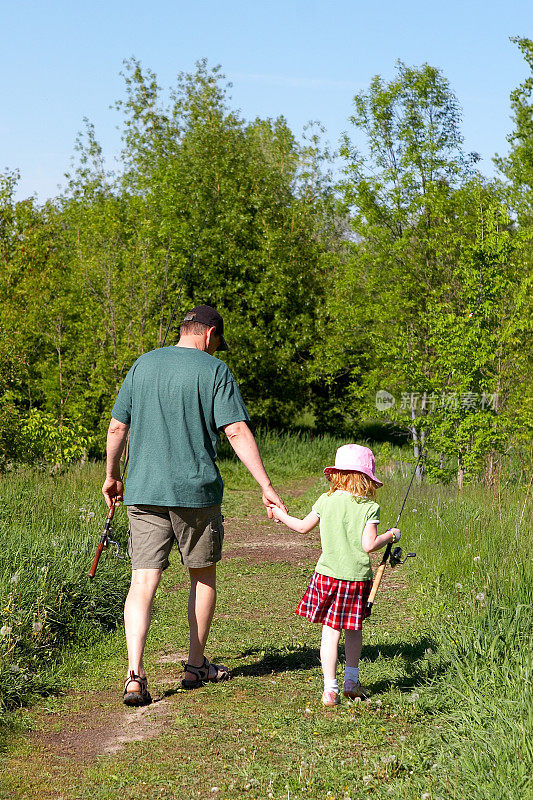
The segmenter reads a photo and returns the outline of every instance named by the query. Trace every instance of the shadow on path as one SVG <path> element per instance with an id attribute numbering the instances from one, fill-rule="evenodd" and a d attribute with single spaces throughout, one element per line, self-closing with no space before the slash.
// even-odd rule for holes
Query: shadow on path
<path id="1" fill-rule="evenodd" d="M 428 680 L 428 663 L 418 664 L 425 656 L 428 649 L 436 650 L 436 644 L 429 636 L 423 636 L 416 641 L 363 646 L 362 661 L 373 662 L 383 659 L 402 658 L 406 675 L 398 680 L 382 681 L 377 683 L 372 687 L 374 691 L 383 691 L 392 686 L 410 688 Z M 251 648 L 241 653 L 237 658 L 243 659 L 261 655 L 257 661 L 232 668 L 232 676 L 246 676 L 259 677 L 267 674 L 310 669 L 314 669 L 320 662 L 320 652 L 318 648 L 303 645 L 292 648 L 270 649 Z"/>

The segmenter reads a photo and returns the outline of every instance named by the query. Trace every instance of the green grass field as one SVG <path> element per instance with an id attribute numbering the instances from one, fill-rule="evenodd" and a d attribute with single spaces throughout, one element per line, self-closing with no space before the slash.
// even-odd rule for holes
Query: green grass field
<path id="1" fill-rule="evenodd" d="M 121 603 L 128 581 L 128 563 L 106 557 L 92 585 L 85 577 L 105 513 L 99 492 L 103 469 L 95 464 L 54 479 L 35 473 L 7 476 L 1 485 L 0 514 L 4 546 L 1 558 L 0 685 L 4 716 L 0 797 L 68 800 L 156 798 L 274 798 L 278 800 L 393 798 L 412 800 L 515 800 L 531 796 L 532 737 L 531 670 L 532 586 L 527 524 L 532 514 L 525 487 L 494 491 L 468 486 L 460 496 L 453 487 L 414 485 L 402 519 L 402 547 L 418 553 L 402 567 L 387 571 L 371 619 L 365 623 L 361 679 L 371 691 L 371 700 L 324 710 L 320 704 L 321 678 L 318 651 L 321 629 L 293 614 L 318 556 L 318 535 L 299 536 L 267 521 L 252 481 L 240 464 L 228 458 L 221 463 L 225 481 L 226 550 L 219 571 L 219 599 L 207 654 L 232 668 L 233 681 L 186 693 L 180 689 L 181 658 L 186 654 L 186 577 L 176 552 L 158 593 L 147 657 L 150 688 L 157 701 L 145 709 L 127 710 L 121 704 L 125 649 L 120 627 Z M 304 514 L 326 484 L 319 474 L 339 444 L 335 440 L 264 436 L 262 449 L 267 467 L 293 513 Z M 384 527 L 395 521 L 408 480 L 404 470 L 391 473 L 379 496 Z M 390 448 L 376 449 L 378 476 L 390 461 Z M 117 534 L 125 543 L 125 512 L 118 512 Z M 32 707 L 7 712 L 21 702 Z"/>

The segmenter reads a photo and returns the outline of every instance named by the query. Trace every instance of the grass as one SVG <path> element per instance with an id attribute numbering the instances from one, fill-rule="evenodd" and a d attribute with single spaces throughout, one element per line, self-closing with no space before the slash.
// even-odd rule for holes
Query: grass
<path id="1" fill-rule="evenodd" d="M 508 488 L 502 495 L 483 487 L 467 487 L 461 495 L 452 487 L 415 485 L 402 518 L 402 546 L 418 555 L 386 577 L 370 621 L 365 623 L 362 678 L 372 692 L 372 702 L 325 710 L 320 706 L 319 629 L 293 614 L 316 560 L 313 553 L 288 563 L 231 559 L 231 546 L 220 568 L 218 610 L 209 644 L 209 654 L 232 667 L 233 681 L 186 694 L 178 690 L 179 661 L 187 640 L 185 615 L 187 585 L 176 557 L 159 590 L 147 655 L 151 689 L 165 699 L 149 708 L 145 738 L 127 743 L 115 755 L 105 754 L 109 742 L 123 733 L 125 723 L 116 688 L 124 669 L 123 631 L 101 632 L 118 621 L 122 606 L 118 594 L 108 605 L 115 615 L 96 622 L 72 615 L 70 637 L 62 630 L 42 665 L 42 692 L 62 685 L 88 685 L 92 691 L 48 697 L 34 712 L 17 717 L 35 728 L 34 738 L 11 734 L 7 765 L 0 782 L 0 797 L 78 800 L 89 798 L 273 798 L 286 800 L 394 797 L 409 800 L 508 800 L 531 796 L 531 604 L 533 592 L 526 525 L 531 509 L 523 488 Z M 49 620 L 55 607 L 52 584 L 98 591 L 104 606 L 110 589 L 123 593 L 128 574 L 124 564 L 106 557 L 92 586 L 84 578 L 102 521 L 87 516 L 103 506 L 98 494 L 102 469 L 91 466 L 54 480 L 24 472 L 20 485 L 3 483 L 2 520 L 9 535 L 0 574 L 9 598 L 19 592 L 18 614 L 26 613 L 29 654 L 38 652 L 44 634 L 28 627 L 41 607 Z M 304 514 L 325 485 L 319 475 L 339 444 L 328 437 L 317 441 L 265 435 L 261 448 L 275 484 L 286 488 L 297 479 L 305 491 L 297 497 L 286 494 L 292 513 Z M 268 536 L 271 529 L 262 518 L 258 493 L 241 465 L 228 457 L 221 463 L 226 484 L 225 515 Z M 399 468 L 380 492 L 383 525 L 394 523 L 408 479 Z M 55 559 L 59 561 L 45 581 L 47 601 L 38 606 L 41 568 Z M 88 727 L 91 735 L 67 753 L 58 745 Z M 123 512 L 119 513 L 119 538 L 125 537 Z M 378 472 L 386 466 L 377 447 Z M 15 593 L 10 575 L 19 574 Z"/>
<path id="2" fill-rule="evenodd" d="M 3 476 L 0 486 L 0 535 L 5 546 L 0 550 L 0 721 L 6 718 L 5 712 L 58 689 L 58 668 L 64 658 L 64 651 L 76 644 L 87 645 L 121 623 L 123 604 L 129 583 L 128 572 L 120 561 L 110 558 L 101 559 L 97 580 L 90 582 L 87 575 L 105 517 L 105 509 L 100 491 L 103 475 L 102 464 L 91 464 L 81 468 L 71 468 L 68 473 L 54 477 L 43 472 L 25 469 Z M 317 437 L 311 449 L 308 438 L 264 433 L 261 437 L 263 451 L 273 478 L 280 485 L 295 476 L 316 474 L 322 461 L 330 459 L 338 443 L 330 437 Z M 226 445 L 222 449 L 221 464 L 228 489 L 225 513 L 230 514 L 239 504 L 239 499 L 254 486 L 254 481 Z M 124 513 L 115 516 L 116 537 L 125 553 L 127 540 L 127 521 Z"/>
<path id="3" fill-rule="evenodd" d="M 430 789 L 442 797 L 495 798 L 527 797 L 532 788 L 531 779 L 532 749 L 531 659 L 533 582 L 527 537 L 522 524 L 531 508 L 524 504 L 524 492 L 510 488 L 504 497 L 478 487 L 469 487 L 460 495 L 439 487 L 419 487 L 416 493 L 416 518 L 412 507 L 402 528 L 406 534 L 411 531 L 418 557 L 409 574 L 418 585 L 419 616 L 426 620 L 436 644 L 438 658 L 447 665 L 445 673 L 420 691 L 420 702 L 425 706 L 437 705 L 445 710 L 439 722 L 421 742 L 417 749 L 433 754 L 437 765 Z M 431 791 L 424 780 L 409 779 L 422 793 Z"/>
<path id="4" fill-rule="evenodd" d="M 0 532 L 4 545 L 0 553 L 0 712 L 30 701 L 34 696 L 56 690 L 55 669 L 66 648 L 76 643 L 89 643 L 117 625 L 128 584 L 128 576 L 119 563 L 109 559 L 103 568 L 101 580 L 90 583 L 86 576 L 97 542 L 102 505 L 95 479 L 97 471 L 77 469 L 58 479 L 27 470 L 3 478 L 0 489 Z"/>

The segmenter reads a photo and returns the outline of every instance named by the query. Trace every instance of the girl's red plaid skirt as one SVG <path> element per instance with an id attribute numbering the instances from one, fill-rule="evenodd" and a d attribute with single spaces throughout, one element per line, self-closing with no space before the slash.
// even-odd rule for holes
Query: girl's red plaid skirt
<path id="1" fill-rule="evenodd" d="M 352 581 L 342 580 L 323 575 L 315 572 L 305 593 L 295 613 L 307 618 L 312 622 L 321 623 L 337 630 L 360 630 L 364 619 L 369 615 L 366 609 L 366 605 L 373 581 Z"/>

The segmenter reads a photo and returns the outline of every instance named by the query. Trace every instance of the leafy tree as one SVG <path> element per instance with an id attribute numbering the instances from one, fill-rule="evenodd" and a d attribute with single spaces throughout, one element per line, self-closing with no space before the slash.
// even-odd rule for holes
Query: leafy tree
<path id="1" fill-rule="evenodd" d="M 470 242 L 465 238 L 454 269 L 450 288 L 429 310 L 427 344 L 434 377 L 432 395 L 426 394 L 426 410 L 431 409 L 427 422 L 431 426 L 429 442 L 437 452 L 454 458 L 459 485 L 484 471 L 489 482 L 494 479 L 500 454 L 505 451 L 519 421 L 527 425 L 525 409 L 519 410 L 510 402 L 516 386 L 516 353 L 527 347 L 528 324 L 522 316 L 525 304 L 527 277 L 523 274 L 521 257 L 524 241 L 514 233 L 507 211 L 477 181 L 458 193 L 464 207 L 469 204 L 476 212 L 475 238 Z M 445 467 L 441 460 L 428 465 L 433 476 L 446 477 L 450 475 L 450 466 Z M 446 383 L 446 391 L 438 396 L 438 386 Z"/>
<path id="2" fill-rule="evenodd" d="M 502 375 L 512 363 L 511 350 L 501 328 L 523 339 L 512 305 L 523 290 L 510 219 L 473 172 L 476 154 L 465 155 L 461 149 L 460 114 L 457 102 L 441 74 L 432 67 L 410 68 L 399 62 L 397 78 L 386 85 L 379 76 L 372 81 L 369 91 L 356 95 L 353 122 L 366 136 L 367 145 L 364 157 L 347 139 L 342 151 L 347 163 L 343 188 L 346 207 L 352 214 L 351 255 L 336 269 L 334 288 L 329 300 L 324 352 L 317 350 L 317 359 L 332 385 L 343 387 L 336 405 L 353 423 L 372 412 L 376 389 L 388 390 L 396 399 L 396 407 L 388 412 L 388 420 L 410 425 L 416 459 L 421 444 L 427 444 L 428 411 L 433 411 L 433 441 L 437 448 L 437 466 L 431 468 L 444 477 L 451 458 L 460 483 L 481 470 L 488 457 L 501 449 L 507 430 L 503 399 L 513 380 Z M 500 406 L 491 408 L 488 398 L 499 392 Z"/>
<path id="3" fill-rule="evenodd" d="M 532 296 L 531 292 L 533 259 L 531 240 L 533 233 L 533 40 L 523 37 L 515 37 L 510 40 L 517 44 L 523 55 L 530 71 L 527 78 L 511 93 L 511 108 L 513 113 L 514 129 L 508 137 L 510 151 L 507 157 L 498 157 L 494 160 L 507 180 L 505 196 L 511 207 L 522 237 L 523 245 L 520 250 L 520 256 L 522 277 L 519 295 L 520 309 L 519 319 L 520 333 L 516 333 L 512 341 L 513 351 L 513 373 L 517 378 L 509 389 L 508 400 L 509 413 L 514 419 L 515 436 L 525 444 L 530 446 L 533 423 L 533 395 L 529 378 L 533 368 L 533 357 L 531 345 L 531 321 L 533 317 Z"/>
<path id="4" fill-rule="evenodd" d="M 21 388 L 27 373 L 27 365 L 15 342 L 4 328 L 0 327 L 0 467 L 18 459 L 20 442 L 20 427 L 23 414 L 22 393 Z"/>
<path id="5" fill-rule="evenodd" d="M 511 94 L 511 105 L 515 127 L 507 139 L 511 147 L 507 157 L 496 157 L 496 163 L 510 183 L 512 190 L 512 200 L 517 212 L 519 221 L 529 225 L 533 224 L 533 40 L 522 37 L 514 37 L 510 40 L 518 45 L 530 69 L 530 75 Z"/>
<path id="6" fill-rule="evenodd" d="M 324 352 L 316 355 L 326 366 L 330 379 L 338 375 L 346 387 L 342 394 L 341 406 L 356 407 L 366 395 L 368 384 L 386 380 L 396 390 L 406 380 L 401 368 L 411 360 L 403 356 L 410 352 L 415 360 L 423 344 L 426 312 L 432 297 L 445 284 L 456 255 L 455 251 L 444 253 L 450 228 L 447 208 L 455 188 L 468 175 L 475 156 L 466 157 L 461 150 L 460 115 L 457 102 L 440 72 L 432 67 L 410 68 L 399 61 L 396 78 L 387 84 L 378 76 L 372 80 L 369 90 L 354 96 L 355 113 L 350 120 L 366 139 L 365 156 L 346 137 L 341 152 L 345 162 L 345 178 L 341 185 L 346 213 L 350 213 L 352 234 L 348 255 L 335 272 L 335 289 L 329 295 L 329 318 Z"/>
<path id="7" fill-rule="evenodd" d="M 176 302 L 180 313 L 195 302 L 213 303 L 227 318 L 231 350 L 227 358 L 238 379 L 255 420 L 270 424 L 287 424 L 308 399 L 305 369 L 315 335 L 314 313 L 322 291 L 320 262 L 327 245 L 328 188 L 318 167 L 316 149 L 299 147 L 284 120 L 256 120 L 248 125 L 228 108 L 226 88 L 218 69 L 211 70 L 201 61 L 193 75 L 180 75 L 169 107 L 163 107 L 155 75 L 143 72 L 137 62 L 129 62 L 126 74 L 128 97 L 122 107 L 126 113 L 123 190 L 128 200 L 128 210 L 136 209 L 142 221 L 138 223 L 152 263 L 159 266 L 150 285 L 154 294 L 148 316 L 153 332 L 163 331 L 170 309 Z"/>
<path id="8" fill-rule="evenodd" d="M 63 417 L 59 426 L 54 415 L 33 408 L 22 422 L 19 439 L 21 451 L 19 455 L 19 460 L 43 462 L 51 468 L 52 472 L 56 472 L 72 461 L 85 460 L 92 442 L 92 438 L 88 430 L 78 422 L 73 422 Z"/>

